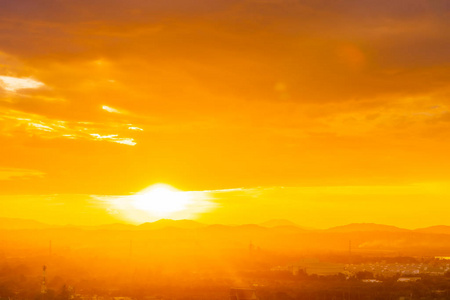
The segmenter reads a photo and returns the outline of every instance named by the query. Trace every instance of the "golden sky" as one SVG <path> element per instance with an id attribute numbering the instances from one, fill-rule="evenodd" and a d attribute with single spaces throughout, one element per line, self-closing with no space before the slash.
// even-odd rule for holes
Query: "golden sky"
<path id="1" fill-rule="evenodd" d="M 137 193 L 156 183 L 163 183 L 201 196 L 197 208 L 173 218 L 192 218 L 211 223 L 258 223 L 274 218 L 286 218 L 305 226 L 324 227 L 355 222 L 386 223 L 410 228 L 448 223 L 445 213 L 450 207 L 447 188 L 450 184 L 450 25 L 450 3 L 446 0 L 427 1 L 295 0 L 155 0 L 82 0 L 76 1 L 32 0 L 0 1 L 0 217 L 25 217 L 53 223 L 96 224 L 130 220 L 111 203 Z M 148 219 L 140 217 L 130 221 L 140 222 Z"/>

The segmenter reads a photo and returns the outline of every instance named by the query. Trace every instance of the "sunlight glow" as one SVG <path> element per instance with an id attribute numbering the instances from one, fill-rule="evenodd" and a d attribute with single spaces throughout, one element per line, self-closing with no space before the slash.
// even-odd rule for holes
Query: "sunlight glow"
<path id="1" fill-rule="evenodd" d="M 137 209 L 141 210 L 157 215 L 162 216 L 166 216 L 179 211 L 185 210 L 192 200 L 190 194 L 185 192 L 182 192 L 168 185 L 164 184 L 156 184 L 145 190 L 139 194 L 134 197 L 132 205 Z"/>
<path id="2" fill-rule="evenodd" d="M 181 191 L 167 184 L 157 183 L 137 193 L 129 195 L 92 196 L 101 202 L 110 215 L 130 223 L 139 224 L 146 222 L 152 222 L 162 218 L 176 220 L 189 219 L 191 220 L 196 219 L 203 214 L 211 211 L 218 207 L 210 191 Z"/>

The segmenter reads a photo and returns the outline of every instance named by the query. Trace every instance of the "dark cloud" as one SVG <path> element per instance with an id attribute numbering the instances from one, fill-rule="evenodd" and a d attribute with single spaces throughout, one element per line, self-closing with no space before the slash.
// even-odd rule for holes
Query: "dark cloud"
<path id="1" fill-rule="evenodd" d="M 279 95 L 273 89 L 281 80 L 289 88 L 289 100 L 308 102 L 314 100 L 332 101 L 376 96 L 380 94 L 416 92 L 425 93 L 439 81 L 443 86 L 449 78 L 448 62 L 450 58 L 450 32 L 447 25 L 448 5 L 445 1 L 428 2 L 420 1 L 398 2 L 392 1 L 138 1 L 46 1 L 5 2 L 0 17 L 1 26 L 0 39 L 3 51 L 30 61 L 34 64 L 93 59 L 100 57 L 115 59 L 137 58 L 146 61 L 141 65 L 151 73 L 153 64 L 171 69 L 175 66 L 200 82 L 212 93 L 226 93 L 234 98 L 238 95 L 246 99 L 279 100 Z M 438 66 L 448 69 L 438 72 L 429 70 Z"/>

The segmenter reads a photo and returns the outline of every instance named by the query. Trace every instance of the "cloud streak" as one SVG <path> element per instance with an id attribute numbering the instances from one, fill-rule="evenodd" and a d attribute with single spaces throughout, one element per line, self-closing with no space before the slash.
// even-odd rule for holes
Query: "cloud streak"
<path id="1" fill-rule="evenodd" d="M 0 110 L 0 134 L 8 136 L 22 131 L 34 136 L 46 139 L 51 139 L 58 138 L 87 140 L 98 141 L 106 141 L 131 146 L 137 145 L 133 138 L 127 137 L 120 137 L 119 134 L 106 134 L 97 132 L 114 131 L 126 131 L 128 128 L 128 124 L 109 124 L 89 122 L 80 122 L 66 121 L 48 118 L 40 115 L 11 110 Z"/>
<path id="2" fill-rule="evenodd" d="M 30 179 L 38 177 L 42 177 L 46 174 L 45 173 L 35 170 L 26 169 L 14 168 L 1 168 L 0 166 L 0 180 L 24 179 Z"/>
<path id="3" fill-rule="evenodd" d="M 7 91 L 15 92 L 19 90 L 26 89 L 36 89 L 45 86 L 44 83 L 38 81 L 30 78 L 20 78 L 9 76 L 0 76 L 0 87 Z"/>
<path id="4" fill-rule="evenodd" d="M 123 113 L 120 110 L 113 108 L 109 106 L 104 105 L 103 104 L 102 109 L 110 113 Z"/>

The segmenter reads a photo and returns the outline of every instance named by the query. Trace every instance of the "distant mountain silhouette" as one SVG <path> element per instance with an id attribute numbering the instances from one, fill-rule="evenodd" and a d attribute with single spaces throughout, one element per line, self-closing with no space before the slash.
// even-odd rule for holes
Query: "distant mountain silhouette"
<path id="1" fill-rule="evenodd" d="M 258 224 L 261 226 L 268 228 L 284 228 L 288 230 L 301 230 L 305 231 L 312 230 L 317 230 L 313 228 L 301 226 L 291 221 L 284 219 L 274 219 Z"/>
<path id="2" fill-rule="evenodd" d="M 364 232 L 371 231 L 394 232 L 406 232 L 410 231 L 410 230 L 397 227 L 388 225 L 377 224 L 371 223 L 355 223 L 351 224 L 340 226 L 335 227 L 327 229 L 326 231 L 331 232 L 337 232 L 341 233 L 352 232 Z"/>
<path id="3" fill-rule="evenodd" d="M 442 225 L 433 226 L 411 230 L 388 225 L 369 223 L 354 223 L 322 230 L 318 230 L 310 228 L 302 227 L 288 220 L 276 219 L 258 224 L 226 225 L 220 224 L 213 224 L 209 225 L 186 219 L 182 220 L 163 219 L 153 222 L 148 222 L 137 225 L 118 223 L 91 226 L 81 225 L 50 225 L 35 220 L 15 218 L 0 218 L 0 230 L 31 230 L 48 229 L 63 230 L 67 229 L 86 230 L 98 230 L 119 231 L 136 230 L 140 231 L 149 230 L 155 230 L 168 228 L 177 229 L 201 229 L 205 232 L 217 232 L 215 233 L 236 232 L 251 233 L 276 232 L 281 234 L 294 233 L 315 233 L 320 234 L 320 232 L 327 233 L 354 233 L 375 232 L 403 233 L 444 234 L 450 234 L 450 226 Z"/>
<path id="4" fill-rule="evenodd" d="M 423 228 L 415 229 L 414 231 L 416 232 L 432 234 L 450 234 L 450 226 L 442 225 L 436 225 L 438 226 L 434 226 Z"/>
<path id="5" fill-rule="evenodd" d="M 0 218 L 0 229 L 7 230 L 13 230 L 34 229 L 46 229 L 56 227 L 51 225 L 46 224 L 33 220 L 26 219 L 10 218 Z"/>
<path id="6" fill-rule="evenodd" d="M 251 234 L 265 232 L 270 229 L 265 227 L 254 224 L 232 225 L 212 224 L 214 225 L 209 225 L 203 228 L 202 229 L 203 232 L 207 232 L 219 234 L 226 233 L 244 233 Z"/>
<path id="7" fill-rule="evenodd" d="M 291 221 L 283 219 L 274 219 L 258 224 L 261 226 L 270 228 L 282 226 L 289 226 L 300 227 L 295 223 Z"/>
<path id="8" fill-rule="evenodd" d="M 103 230 L 134 230 L 138 227 L 137 226 L 129 224 L 119 223 L 114 223 L 112 224 L 108 224 L 96 226 L 86 227 L 86 229 Z"/>
<path id="9" fill-rule="evenodd" d="M 169 227 L 179 228 L 186 229 L 195 229 L 207 226 L 203 224 L 195 221 L 183 219 L 185 220 L 182 220 L 160 219 L 160 220 L 153 222 L 149 222 L 141 224 L 137 226 L 137 229 L 142 230 L 148 230 L 161 229 Z"/>
<path id="10" fill-rule="evenodd" d="M 265 227 L 254 224 L 244 224 L 242 225 L 234 226 L 232 227 L 236 230 L 239 230 L 249 232 L 260 232 L 265 231 L 268 229 Z"/>

